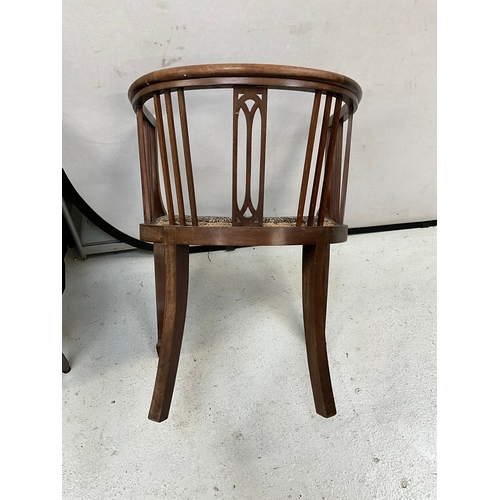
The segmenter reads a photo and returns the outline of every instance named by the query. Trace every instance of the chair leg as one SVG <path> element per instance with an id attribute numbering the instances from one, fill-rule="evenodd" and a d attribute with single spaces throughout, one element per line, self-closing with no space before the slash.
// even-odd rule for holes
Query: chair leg
<path id="1" fill-rule="evenodd" d="M 65 373 L 69 373 L 71 369 L 68 361 L 63 352 L 62 355 L 62 372 Z"/>
<path id="2" fill-rule="evenodd" d="M 161 315 L 161 332 L 159 336 L 159 360 L 154 390 L 148 419 L 158 422 L 164 421 L 168 416 L 172 398 L 179 359 L 186 314 L 188 286 L 189 258 L 189 246 L 168 243 L 154 245 L 157 291 L 160 290 L 160 296 L 163 300 L 159 307 L 159 315 Z M 162 260 L 163 264 L 156 262 Z"/>
<path id="3" fill-rule="evenodd" d="M 326 418 L 334 416 L 336 411 L 330 376 L 325 335 L 330 247 L 329 243 L 320 242 L 316 245 L 303 245 L 303 269 L 302 282 L 304 323 L 309 370 L 316 410 L 318 414 Z"/>
<path id="4" fill-rule="evenodd" d="M 160 354 L 161 338 L 163 326 L 163 319 L 165 308 L 165 286 L 166 282 L 165 277 L 165 245 L 161 244 L 154 244 L 154 261 L 155 275 L 156 297 L 157 325 L 158 332 L 156 348 L 158 356 Z"/>

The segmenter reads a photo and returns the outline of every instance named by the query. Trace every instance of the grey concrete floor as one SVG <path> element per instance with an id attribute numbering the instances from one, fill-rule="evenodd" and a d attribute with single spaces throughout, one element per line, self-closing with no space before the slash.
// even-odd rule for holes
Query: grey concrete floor
<path id="1" fill-rule="evenodd" d="M 346 243 L 331 246 L 331 257 L 327 337 L 331 376 L 339 414 L 327 420 L 314 413 L 302 326 L 301 297 L 301 247 L 251 248 L 191 255 L 188 311 L 176 386 L 169 419 L 159 425 L 147 419 L 157 363 L 153 262 L 151 253 L 134 251 L 92 256 L 86 261 L 74 261 L 71 253 L 67 258 L 67 287 L 63 297 L 63 350 L 72 365 L 71 373 L 62 375 L 63 467 L 63 499 L 237 499 L 241 500 L 320 499 L 436 499 L 436 227 L 350 236 Z"/>

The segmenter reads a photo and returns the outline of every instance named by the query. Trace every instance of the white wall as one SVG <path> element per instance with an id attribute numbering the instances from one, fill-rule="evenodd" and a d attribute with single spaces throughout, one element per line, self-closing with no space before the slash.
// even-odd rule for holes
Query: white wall
<path id="1" fill-rule="evenodd" d="M 142 74 L 164 67 L 202 63 L 245 62 L 297 65 L 334 71 L 354 78 L 363 88 L 363 99 L 355 116 L 346 222 L 351 227 L 437 219 L 436 208 L 436 6 L 434 0 L 255 0 L 251 1 L 137 0 L 63 0 L 63 167 L 81 195 L 105 220 L 136 238 L 142 215 L 135 118 L 127 98 L 128 86 Z"/>

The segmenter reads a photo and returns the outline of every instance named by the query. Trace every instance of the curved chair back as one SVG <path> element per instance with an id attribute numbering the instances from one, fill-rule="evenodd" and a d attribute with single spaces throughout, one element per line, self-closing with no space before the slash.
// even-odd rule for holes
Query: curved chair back
<path id="1" fill-rule="evenodd" d="M 136 80 L 129 89 L 129 97 L 137 117 L 144 216 L 145 225 L 156 222 L 173 226 L 225 225 L 259 227 L 267 225 L 317 226 L 343 224 L 345 209 L 353 115 L 362 96 L 361 88 L 354 80 L 339 74 L 313 69 L 276 65 L 238 64 L 215 64 L 172 68 L 155 71 Z M 212 217 L 208 214 L 199 214 L 196 198 L 196 178 L 191 153 L 189 128 L 185 94 L 192 89 L 211 89 L 232 88 L 233 131 L 232 152 L 232 203 L 227 212 L 231 217 Z M 268 105 L 272 105 L 268 89 L 280 89 L 312 93 L 311 113 L 303 165 L 301 185 L 297 187 L 296 213 L 280 217 L 264 218 Z M 147 102 L 152 102 L 153 115 L 146 107 Z M 239 165 L 243 157 L 245 165 Z M 162 190 L 165 196 L 165 204 L 162 198 Z M 242 132 L 245 139 L 240 143 Z M 246 131 L 239 130 L 245 125 Z"/>

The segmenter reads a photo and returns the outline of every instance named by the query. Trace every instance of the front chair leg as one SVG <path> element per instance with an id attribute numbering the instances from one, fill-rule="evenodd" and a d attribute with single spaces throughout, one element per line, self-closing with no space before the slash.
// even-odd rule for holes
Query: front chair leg
<path id="1" fill-rule="evenodd" d="M 156 298 L 157 324 L 157 341 L 156 348 L 158 356 L 160 354 L 161 338 L 163 327 L 163 320 L 165 309 L 165 288 L 166 284 L 165 273 L 165 244 L 154 244 L 154 262 L 155 276 Z"/>
<path id="2" fill-rule="evenodd" d="M 328 242 L 320 242 L 316 245 L 303 245 L 303 252 L 302 289 L 303 295 L 303 310 L 308 364 L 316 410 L 318 414 L 326 418 L 334 416 L 336 411 L 330 376 L 325 335 L 330 247 Z"/>
<path id="3" fill-rule="evenodd" d="M 157 284 L 157 300 L 159 295 L 163 300 L 158 305 L 158 313 L 161 318 L 159 337 L 159 360 L 154 390 L 148 419 L 158 422 L 167 419 L 171 403 L 179 359 L 186 314 L 188 287 L 189 261 L 189 246 L 167 243 L 165 244 L 154 244 L 155 250 L 155 277 Z"/>

